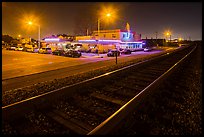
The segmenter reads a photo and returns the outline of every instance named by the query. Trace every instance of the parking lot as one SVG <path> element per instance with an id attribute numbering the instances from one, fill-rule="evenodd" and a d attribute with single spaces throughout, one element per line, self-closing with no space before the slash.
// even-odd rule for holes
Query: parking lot
<path id="1" fill-rule="evenodd" d="M 82 56 L 79 58 L 75 58 L 60 56 L 58 56 L 50 54 L 43 54 L 33 53 L 18 51 L 10 51 L 3 49 L 2 50 L 2 80 L 10 78 L 32 74 L 52 70 L 74 66 L 90 63 L 103 61 L 103 65 L 107 65 L 106 62 L 108 59 L 113 65 L 115 62 L 115 57 L 107 57 L 107 54 L 102 54 L 86 53 L 82 53 Z M 166 50 L 170 50 L 168 49 L 160 49 L 158 50 L 154 50 L 150 52 L 146 52 L 142 51 L 132 52 L 132 54 L 128 55 L 122 55 L 118 57 L 118 63 L 123 62 L 130 60 L 134 58 L 140 58 L 146 56 L 150 54 L 154 54 Z M 174 49 L 169 49 L 172 50 Z"/>

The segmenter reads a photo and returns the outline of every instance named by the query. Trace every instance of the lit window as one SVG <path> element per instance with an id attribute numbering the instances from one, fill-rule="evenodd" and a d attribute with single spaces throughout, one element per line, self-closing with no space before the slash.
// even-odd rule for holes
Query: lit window
<path id="1" fill-rule="evenodd" d="M 116 38 L 116 34 L 112 34 L 112 38 Z"/>
<path id="2" fill-rule="evenodd" d="M 125 36 L 127 35 L 123 34 L 123 38 L 127 37 Z"/>

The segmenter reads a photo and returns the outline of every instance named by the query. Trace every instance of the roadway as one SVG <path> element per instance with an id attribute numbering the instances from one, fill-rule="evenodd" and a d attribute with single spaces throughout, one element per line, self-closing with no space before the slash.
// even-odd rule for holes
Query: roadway
<path id="1" fill-rule="evenodd" d="M 2 48 L 2 90 L 5 91 L 9 90 L 23 87 L 31 85 L 37 83 L 50 80 L 67 77 L 74 74 L 82 73 L 87 72 L 91 70 L 101 68 L 105 66 L 110 66 L 115 64 L 115 57 L 109 57 L 105 54 L 91 54 L 83 53 L 80 58 L 74 58 L 59 56 L 48 54 L 44 54 L 32 53 L 17 51 L 9 51 Z M 133 59 L 140 58 L 154 54 L 168 51 L 169 50 L 175 50 L 172 48 L 161 48 L 158 50 L 154 50 L 150 52 L 146 52 L 142 51 L 133 52 L 129 55 L 122 55 L 118 57 L 118 63 L 129 61 Z"/>

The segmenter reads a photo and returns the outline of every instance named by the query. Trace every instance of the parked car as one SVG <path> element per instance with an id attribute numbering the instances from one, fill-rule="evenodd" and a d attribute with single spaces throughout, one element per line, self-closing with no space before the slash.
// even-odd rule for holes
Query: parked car
<path id="1" fill-rule="evenodd" d="M 127 49 L 124 49 L 119 52 L 122 54 L 131 54 L 131 50 Z"/>
<path id="2" fill-rule="evenodd" d="M 74 50 L 68 50 L 64 52 L 64 56 L 71 57 L 80 57 L 81 56 L 81 52 Z"/>
<path id="3" fill-rule="evenodd" d="M 152 48 L 150 47 L 146 47 L 145 49 L 144 47 L 144 52 L 147 52 L 152 50 Z"/>
<path id="4" fill-rule="evenodd" d="M 114 57 L 117 56 L 115 55 L 120 56 L 120 51 L 116 50 L 110 50 L 107 54 L 108 57 Z"/>
<path id="5" fill-rule="evenodd" d="M 58 50 L 54 50 L 52 53 L 53 55 L 57 55 L 60 56 L 64 55 L 64 52 L 66 52 L 62 49 L 56 49 Z"/>
<path id="6" fill-rule="evenodd" d="M 45 47 L 44 48 L 40 48 L 38 52 L 38 53 L 47 54 L 51 54 L 52 52 L 51 48 Z"/>
<path id="7" fill-rule="evenodd" d="M 17 47 L 13 45 L 9 46 L 8 47 L 7 45 L 6 50 L 15 50 Z"/>
<path id="8" fill-rule="evenodd" d="M 36 53 L 40 52 L 39 51 L 39 48 L 33 48 L 33 52 Z"/>
<path id="9" fill-rule="evenodd" d="M 27 47 L 26 50 L 28 52 L 33 52 L 33 48 L 31 47 Z"/>
<path id="10" fill-rule="evenodd" d="M 24 48 L 21 46 L 20 47 L 16 47 L 15 50 L 18 51 L 23 51 Z"/>

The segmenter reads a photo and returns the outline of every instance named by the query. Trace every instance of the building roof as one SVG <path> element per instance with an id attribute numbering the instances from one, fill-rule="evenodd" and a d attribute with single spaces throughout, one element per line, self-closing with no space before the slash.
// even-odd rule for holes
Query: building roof
<path id="1" fill-rule="evenodd" d="M 127 30 L 115 29 L 113 30 L 100 30 L 99 33 L 109 33 L 122 32 L 129 32 Z M 98 31 L 93 31 L 93 33 L 98 33 Z M 132 33 L 136 33 L 134 31 L 130 31 Z"/>

